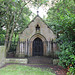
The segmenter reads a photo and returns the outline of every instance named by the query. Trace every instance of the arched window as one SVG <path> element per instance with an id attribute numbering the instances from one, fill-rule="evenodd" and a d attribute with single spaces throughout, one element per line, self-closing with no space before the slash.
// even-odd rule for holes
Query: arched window
<path id="1" fill-rule="evenodd" d="M 38 24 L 36 27 L 36 32 L 39 33 L 40 32 L 40 28 Z"/>

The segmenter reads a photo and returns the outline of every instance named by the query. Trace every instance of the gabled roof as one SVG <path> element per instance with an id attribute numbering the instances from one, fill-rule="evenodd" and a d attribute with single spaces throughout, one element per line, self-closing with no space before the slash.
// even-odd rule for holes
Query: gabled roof
<path id="1" fill-rule="evenodd" d="M 27 28 L 28 28 L 29 24 L 30 26 L 30 23 L 31 23 L 38 17 L 46 24 L 48 28 L 52 30 L 53 32 L 54 34 L 54 32 L 47 24 L 39 15 L 36 15 L 33 20 L 27 25 L 27 27 L 26 27 L 22 30 L 20 34 Z"/>

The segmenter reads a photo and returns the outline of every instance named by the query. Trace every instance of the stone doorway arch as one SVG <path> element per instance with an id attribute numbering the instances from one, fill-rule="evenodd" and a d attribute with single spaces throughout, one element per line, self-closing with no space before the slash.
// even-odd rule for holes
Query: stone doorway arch
<path id="1" fill-rule="evenodd" d="M 43 54 L 45 57 L 47 48 L 46 38 L 42 35 L 38 33 L 34 35 L 30 38 L 30 43 L 31 41 L 30 46 L 30 56 L 34 55 L 33 54 L 33 41 L 37 38 L 41 39 L 43 43 Z"/>

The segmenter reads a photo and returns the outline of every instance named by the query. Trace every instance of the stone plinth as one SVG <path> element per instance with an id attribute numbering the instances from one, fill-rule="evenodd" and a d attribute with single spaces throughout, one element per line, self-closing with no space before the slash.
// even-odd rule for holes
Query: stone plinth
<path id="1" fill-rule="evenodd" d="M 26 58 L 22 59 L 18 58 L 7 58 L 6 61 L 6 63 L 18 63 L 27 64 L 28 63 L 28 59 Z"/>
<path id="2" fill-rule="evenodd" d="M 58 65 L 59 59 L 53 59 L 53 65 Z"/>

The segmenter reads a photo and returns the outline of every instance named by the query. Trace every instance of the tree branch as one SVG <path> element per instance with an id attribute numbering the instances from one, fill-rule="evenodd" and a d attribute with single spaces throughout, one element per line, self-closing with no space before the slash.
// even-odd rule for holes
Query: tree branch
<path id="1" fill-rule="evenodd" d="M 20 14 L 21 14 L 24 7 L 25 6 L 32 0 L 30 0 L 26 3 L 25 3 L 21 9 L 21 10 L 18 15 L 19 15 L 18 17 L 19 19 Z"/>

